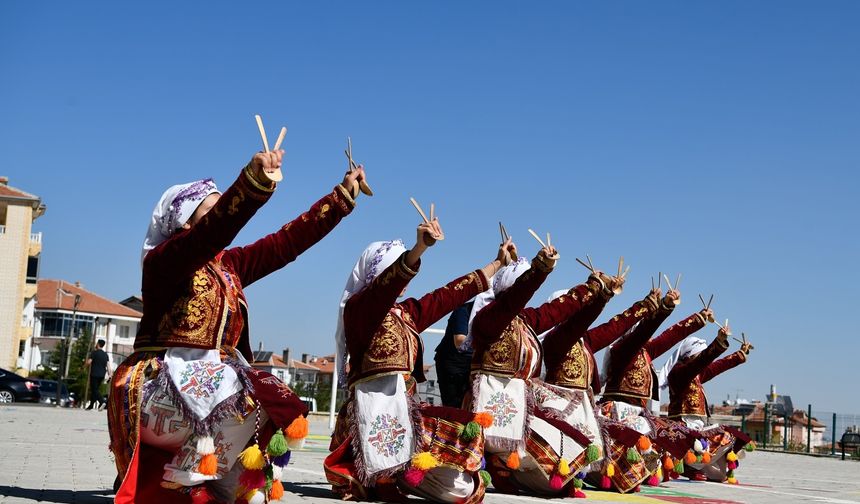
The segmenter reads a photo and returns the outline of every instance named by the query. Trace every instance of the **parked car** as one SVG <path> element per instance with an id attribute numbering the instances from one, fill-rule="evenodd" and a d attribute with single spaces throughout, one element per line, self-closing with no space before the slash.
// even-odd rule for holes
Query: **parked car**
<path id="1" fill-rule="evenodd" d="M 36 380 L 30 380 L 5 369 L 0 368 L 0 403 L 29 402 L 38 402 L 40 399 L 40 387 Z"/>
<path id="2" fill-rule="evenodd" d="M 40 386 L 41 397 L 40 402 L 47 404 L 57 405 L 57 381 L 39 379 L 41 380 L 37 380 Z M 74 393 L 70 393 L 67 385 L 63 382 L 60 400 L 60 406 L 65 407 L 74 407 L 76 404 L 76 400 Z"/>

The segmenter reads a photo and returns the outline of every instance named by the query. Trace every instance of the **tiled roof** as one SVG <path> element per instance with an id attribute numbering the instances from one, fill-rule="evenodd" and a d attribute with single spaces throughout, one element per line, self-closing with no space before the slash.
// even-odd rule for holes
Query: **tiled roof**
<path id="1" fill-rule="evenodd" d="M 13 187 L 9 186 L 4 183 L 0 183 L 0 198 L 6 197 L 8 198 L 23 199 L 27 199 L 35 201 L 39 201 L 39 198 L 36 196 L 25 192 Z"/>
<path id="2" fill-rule="evenodd" d="M 311 360 L 310 364 L 311 364 L 317 368 L 321 374 L 333 374 L 335 369 L 334 364 L 334 354 L 329 355 L 321 357 L 317 357 Z"/>
<path id="3" fill-rule="evenodd" d="M 301 360 L 291 359 L 291 368 L 300 369 L 319 371 L 319 368 L 311 364 L 302 362 Z"/>
<path id="4" fill-rule="evenodd" d="M 754 403 L 754 408 L 750 414 L 746 415 L 746 422 L 750 423 L 760 423 L 764 422 L 764 405 L 760 403 Z M 805 411 L 799 410 L 795 410 L 791 416 L 791 423 L 797 425 L 807 425 L 807 415 Z M 736 407 L 734 406 L 714 406 L 712 414 L 732 415 Z M 772 424 L 782 425 L 784 418 L 783 416 L 770 415 Z M 816 428 L 821 427 L 825 427 L 825 424 L 813 417 L 811 421 L 812 427 Z"/>
<path id="5" fill-rule="evenodd" d="M 77 311 L 98 315 L 109 315 L 136 318 L 142 318 L 142 313 L 122 305 L 77 286 L 73 283 L 57 280 L 44 279 L 38 281 L 36 310 L 73 310 L 75 294 L 80 294 L 81 300 Z M 59 288 L 71 295 L 58 294 Z"/>

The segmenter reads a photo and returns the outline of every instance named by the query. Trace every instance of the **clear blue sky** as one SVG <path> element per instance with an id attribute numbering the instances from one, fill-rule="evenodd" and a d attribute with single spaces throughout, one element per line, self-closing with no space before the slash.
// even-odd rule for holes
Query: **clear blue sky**
<path id="1" fill-rule="evenodd" d="M 856 380 L 860 345 L 855 320 L 858 299 L 857 170 L 860 159 L 860 6 L 855 2 L 493 2 L 330 2 L 265 4 L 148 2 L 132 6 L 113 2 L 2 2 L 0 16 L 0 174 L 9 176 L 12 185 L 43 197 L 49 211 L 34 226 L 44 234 L 42 277 L 79 280 L 96 292 L 118 300 L 140 291 L 139 253 L 151 209 L 167 185 L 211 176 L 225 188 L 260 145 L 252 114 L 262 113 L 272 137 L 287 124 L 285 182 L 239 237 L 236 244 L 248 243 L 293 218 L 337 182 L 346 165 L 341 151 L 348 134 L 378 196 L 366 199 L 330 236 L 295 263 L 248 289 L 253 344 L 319 354 L 332 351 L 337 302 L 351 266 L 368 241 L 398 237 L 412 240 L 417 217 L 407 198 L 436 204 L 448 239 L 429 252 L 409 292 L 418 295 L 488 261 L 498 245 L 497 221 L 502 219 L 527 255 L 537 250 L 526 228 L 552 232 L 563 259 L 534 301 L 585 279 L 585 271 L 573 259 L 587 253 L 608 270 L 622 253 L 633 270 L 626 291 L 609 305 L 601 321 L 645 295 L 655 272 L 683 273 L 683 301 L 672 322 L 700 307 L 696 294 L 716 293 L 715 312 L 757 345 L 749 363 L 707 384 L 712 402 L 736 395 L 760 400 L 772 383 L 802 406 L 811 401 L 816 409 L 860 412 Z"/>

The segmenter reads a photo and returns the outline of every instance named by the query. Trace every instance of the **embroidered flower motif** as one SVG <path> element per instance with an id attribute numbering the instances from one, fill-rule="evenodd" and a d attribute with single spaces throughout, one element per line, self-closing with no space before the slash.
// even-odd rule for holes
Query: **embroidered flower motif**
<path id="1" fill-rule="evenodd" d="M 203 398 L 207 398 L 213 394 L 219 389 L 224 377 L 225 364 L 212 362 L 200 361 L 192 361 L 187 363 L 185 369 L 182 371 L 180 381 L 180 392 L 191 395 L 198 399 Z"/>
<path id="2" fill-rule="evenodd" d="M 371 424 L 371 428 L 367 440 L 369 443 L 377 449 L 379 455 L 384 456 L 391 457 L 395 455 L 403 449 L 406 431 L 396 417 L 388 414 L 379 414 Z"/>
<path id="3" fill-rule="evenodd" d="M 493 425 L 497 427 L 504 427 L 510 424 L 514 419 L 519 411 L 513 399 L 506 392 L 497 392 L 490 397 L 483 409 L 493 414 Z"/>

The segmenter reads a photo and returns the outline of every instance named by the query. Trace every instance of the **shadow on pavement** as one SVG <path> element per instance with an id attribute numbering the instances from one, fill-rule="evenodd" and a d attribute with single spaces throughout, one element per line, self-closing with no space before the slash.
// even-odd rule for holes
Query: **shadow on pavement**
<path id="1" fill-rule="evenodd" d="M 290 492 L 303 497 L 314 498 L 336 498 L 328 485 L 322 487 L 320 483 L 296 483 L 284 482 L 283 484 L 285 491 Z"/>
<path id="2" fill-rule="evenodd" d="M 0 497 L 14 497 L 39 501 L 64 504 L 101 504 L 113 501 L 114 492 L 109 489 L 87 490 L 74 491 L 70 490 L 48 489 L 36 489 L 6 486 L 0 484 Z"/>

